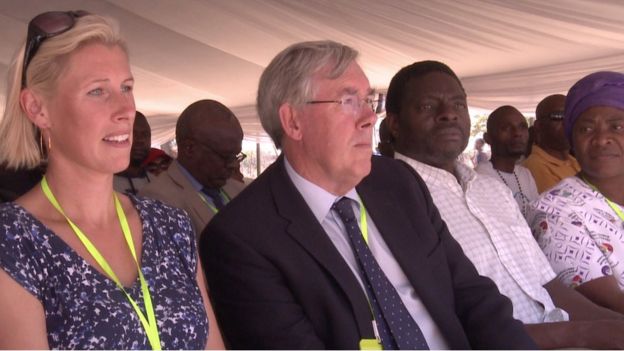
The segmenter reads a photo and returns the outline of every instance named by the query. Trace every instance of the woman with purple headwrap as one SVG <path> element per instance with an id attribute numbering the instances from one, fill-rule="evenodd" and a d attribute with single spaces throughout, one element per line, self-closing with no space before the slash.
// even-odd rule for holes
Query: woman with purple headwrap
<path id="1" fill-rule="evenodd" d="M 599 305 L 624 313 L 624 74 L 613 72 L 597 72 L 584 77 L 571 88 L 566 98 L 564 124 L 566 134 L 582 170 L 575 176 L 564 179 L 534 202 L 528 219 L 533 232 L 554 270 L 565 284 L 573 287 Z"/>

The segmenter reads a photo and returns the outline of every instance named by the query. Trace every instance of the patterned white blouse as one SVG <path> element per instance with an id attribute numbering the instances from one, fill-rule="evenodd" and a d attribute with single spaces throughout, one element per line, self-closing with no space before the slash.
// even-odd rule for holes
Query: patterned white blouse
<path id="1" fill-rule="evenodd" d="M 539 244 L 557 275 L 568 286 L 575 287 L 591 280 L 607 276 L 614 276 L 619 285 L 620 289 L 624 289 L 624 223 L 607 203 L 604 196 L 590 187 L 578 177 L 567 177 L 550 190 L 542 194 L 538 200 L 533 203 L 527 219 Z"/>

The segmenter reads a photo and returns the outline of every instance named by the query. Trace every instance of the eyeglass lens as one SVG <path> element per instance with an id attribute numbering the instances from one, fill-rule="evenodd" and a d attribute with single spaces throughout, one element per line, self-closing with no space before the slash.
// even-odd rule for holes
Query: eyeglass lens
<path id="1" fill-rule="evenodd" d="M 564 112 L 560 111 L 558 112 L 554 112 L 549 115 L 550 120 L 558 121 L 559 120 L 563 120 L 564 116 Z"/>
<path id="2" fill-rule="evenodd" d="M 365 106 L 363 105 L 367 105 L 375 112 L 378 102 L 378 100 L 373 99 L 371 96 L 361 99 L 357 96 L 345 96 L 340 100 L 343 106 L 349 109 L 348 113 L 349 112 L 359 112 Z"/>

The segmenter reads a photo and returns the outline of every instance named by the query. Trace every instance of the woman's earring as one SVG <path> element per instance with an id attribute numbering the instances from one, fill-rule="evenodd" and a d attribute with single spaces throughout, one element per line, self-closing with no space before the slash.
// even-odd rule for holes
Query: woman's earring
<path id="1" fill-rule="evenodd" d="M 42 159 L 47 159 L 49 152 L 51 149 L 51 139 L 49 131 L 47 133 L 47 145 L 44 141 L 44 131 L 43 129 L 39 129 L 40 141 L 39 139 L 40 147 L 40 151 Z"/>
<path id="2" fill-rule="evenodd" d="M 40 153 L 42 156 L 42 158 L 45 154 L 44 150 L 45 150 L 44 146 L 43 137 L 43 133 L 41 129 L 38 130 L 40 138 L 39 142 L 40 152 Z"/>

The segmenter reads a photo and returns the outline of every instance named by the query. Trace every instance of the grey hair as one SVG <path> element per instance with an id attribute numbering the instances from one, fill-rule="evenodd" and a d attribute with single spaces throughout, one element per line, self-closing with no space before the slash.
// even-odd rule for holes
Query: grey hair
<path id="1" fill-rule="evenodd" d="M 127 53 L 126 45 L 120 35 L 117 23 L 112 19 L 96 15 L 88 15 L 77 19 L 74 27 L 64 33 L 45 40 L 27 67 L 25 86 L 47 97 L 53 96 L 56 92 L 56 82 L 67 68 L 67 59 L 70 54 L 87 44 L 95 42 L 119 46 Z M 39 140 L 40 133 L 22 109 L 20 102 L 20 94 L 22 90 L 21 79 L 25 47 L 23 43 L 14 58 L 9 69 L 5 109 L 4 113 L 0 122 L 0 164 L 12 169 L 37 167 L 40 163 L 42 158 L 42 152 Z"/>
<path id="2" fill-rule="evenodd" d="M 289 103 L 294 106 L 301 106 L 313 96 L 315 87 L 313 87 L 312 80 L 313 75 L 326 66 L 331 65 L 328 76 L 331 80 L 343 74 L 351 63 L 356 60 L 358 53 L 354 48 L 335 42 L 328 41 L 312 41 L 293 44 L 279 53 L 265 69 L 260 79 L 257 98 L 257 109 L 263 128 L 272 139 L 277 148 L 281 147 L 283 132 L 279 115 L 279 109 L 282 104 Z"/>

